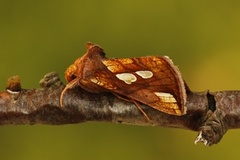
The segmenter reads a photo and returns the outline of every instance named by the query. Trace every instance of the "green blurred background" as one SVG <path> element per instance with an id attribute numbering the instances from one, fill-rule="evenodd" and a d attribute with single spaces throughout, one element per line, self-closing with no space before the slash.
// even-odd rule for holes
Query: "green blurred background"
<path id="1" fill-rule="evenodd" d="M 7 78 L 14 75 L 20 75 L 23 88 L 37 88 L 39 80 L 47 73 L 53 71 L 57 71 L 63 80 L 65 69 L 78 57 L 85 53 L 85 43 L 89 41 L 96 43 L 104 48 L 108 57 L 136 57 L 150 55 L 167 55 L 171 57 L 175 64 L 179 66 L 184 78 L 193 91 L 202 91 L 208 89 L 212 91 L 233 89 L 239 90 L 240 70 L 239 60 L 240 56 L 240 1 L 234 0 L 173 0 L 143 1 L 123 0 L 119 1 L 95 0 L 88 1 L 72 0 L 66 1 L 58 0 L 44 0 L 38 1 L 24 0 L 20 1 L 14 0 L 0 0 L 0 85 L 2 91 L 5 87 Z M 5 126 L 0 127 L 0 158 L 6 160 L 13 159 L 28 160 L 56 159 L 60 160 L 69 159 L 123 159 L 127 160 L 164 159 L 239 159 L 240 130 L 231 130 L 225 135 L 220 143 L 211 147 L 206 147 L 202 144 L 194 145 L 193 141 L 198 133 L 180 129 L 154 127 L 146 127 L 94 122 L 89 123 L 60 126 L 39 125 Z"/>

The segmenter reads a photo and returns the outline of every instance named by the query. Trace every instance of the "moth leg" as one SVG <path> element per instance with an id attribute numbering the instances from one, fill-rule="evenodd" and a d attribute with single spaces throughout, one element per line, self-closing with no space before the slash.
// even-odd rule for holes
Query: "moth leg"
<path id="1" fill-rule="evenodd" d="M 132 99 L 126 98 L 118 94 L 111 92 L 112 94 L 116 96 L 116 97 L 120 99 L 128 102 L 132 102 Z"/>
<path id="2" fill-rule="evenodd" d="M 143 111 L 141 107 L 140 107 L 138 102 L 132 99 L 132 101 L 135 105 L 142 113 L 144 115 L 148 122 L 152 122 L 151 121 L 147 114 Z"/>
<path id="3" fill-rule="evenodd" d="M 152 122 L 151 121 L 147 114 L 143 111 L 138 102 L 132 99 L 129 99 L 119 95 L 120 94 L 112 93 L 113 94 L 118 98 L 125 101 L 129 102 L 133 102 L 135 105 L 137 107 L 147 120 L 148 122 Z"/>

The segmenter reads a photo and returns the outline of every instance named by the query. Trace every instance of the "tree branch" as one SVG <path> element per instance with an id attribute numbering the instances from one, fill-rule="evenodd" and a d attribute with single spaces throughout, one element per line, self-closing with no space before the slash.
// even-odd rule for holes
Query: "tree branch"
<path id="1" fill-rule="evenodd" d="M 20 81 L 13 79 L 9 79 L 6 91 L 0 92 L 0 125 L 38 124 L 58 125 L 78 123 L 89 121 L 101 121 L 117 123 L 121 123 L 139 125 L 145 125 L 170 127 L 187 129 L 200 132 L 195 141 L 196 142 L 202 141 L 205 145 L 210 145 L 218 143 L 228 128 L 238 128 L 240 119 L 240 109 L 239 105 L 240 101 L 240 91 L 226 91 L 210 93 L 208 92 L 188 92 L 186 105 L 187 109 L 187 114 L 183 116 L 176 116 L 165 114 L 145 105 L 141 104 L 142 108 L 150 118 L 152 122 L 148 122 L 141 112 L 137 108 L 133 103 L 124 101 L 119 99 L 110 93 L 93 94 L 85 91 L 79 87 L 73 89 L 69 89 L 64 96 L 62 109 L 59 104 L 59 98 L 64 86 L 57 74 L 58 73 L 52 72 L 44 76 L 40 83 L 41 88 L 37 89 L 21 89 Z"/>

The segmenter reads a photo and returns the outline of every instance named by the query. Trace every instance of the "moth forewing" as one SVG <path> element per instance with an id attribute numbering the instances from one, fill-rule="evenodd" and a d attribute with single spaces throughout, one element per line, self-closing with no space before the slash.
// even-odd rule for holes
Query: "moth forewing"
<path id="1" fill-rule="evenodd" d="M 186 104 L 186 95 L 183 81 L 180 73 L 178 69 L 172 62 L 168 57 L 146 56 L 148 57 L 132 58 L 131 60 L 131 64 L 129 59 L 107 59 L 102 62 L 108 70 L 111 78 L 109 79 L 100 78 L 102 74 L 100 70 L 97 73 L 98 78 L 106 82 L 107 81 L 117 87 L 113 90 L 110 91 L 121 95 L 138 101 L 156 109 L 163 112 L 174 115 L 182 115 L 186 113 L 185 102 Z M 128 61 L 125 64 L 124 60 Z M 114 81 L 110 80 L 110 79 L 114 79 Z"/>

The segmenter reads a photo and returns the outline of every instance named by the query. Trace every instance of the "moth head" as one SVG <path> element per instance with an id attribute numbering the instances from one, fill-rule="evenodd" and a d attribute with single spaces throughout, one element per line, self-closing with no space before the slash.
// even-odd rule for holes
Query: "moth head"
<path id="1" fill-rule="evenodd" d="M 77 78 L 77 73 L 78 67 L 74 64 L 73 64 L 69 66 L 65 72 L 65 78 L 67 82 L 70 82 L 76 78 Z"/>

